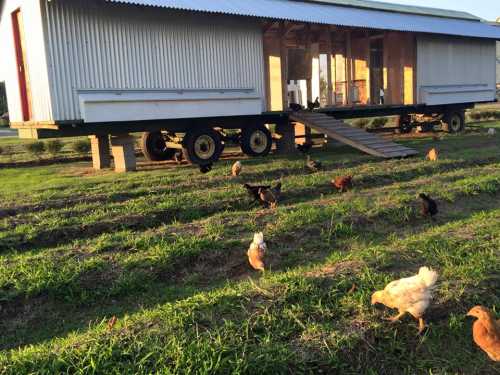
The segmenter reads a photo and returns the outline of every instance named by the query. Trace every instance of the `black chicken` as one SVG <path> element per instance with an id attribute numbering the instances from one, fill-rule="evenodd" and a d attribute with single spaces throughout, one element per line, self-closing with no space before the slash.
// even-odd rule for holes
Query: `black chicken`
<path id="1" fill-rule="evenodd" d="M 427 195 L 423 193 L 422 192 L 419 196 L 419 197 L 422 201 L 422 214 L 427 217 L 428 215 L 433 221 L 435 216 L 436 215 L 438 214 L 438 207 L 436 201 L 435 201 Z"/>
<path id="2" fill-rule="evenodd" d="M 307 154 L 311 149 L 313 145 L 313 143 L 311 142 L 306 142 L 303 144 L 298 144 L 297 146 L 297 150 L 302 153 Z"/>
<path id="3" fill-rule="evenodd" d="M 211 162 L 210 164 L 200 165 L 199 168 L 200 172 L 204 174 L 209 173 L 212 169 L 213 165 Z"/>
<path id="4" fill-rule="evenodd" d="M 250 197 L 254 199 L 254 201 L 260 201 L 260 199 L 259 192 L 262 190 L 260 189 L 267 190 L 271 188 L 271 186 L 254 186 L 247 184 L 242 185 L 244 186 L 244 187 L 247 191 Z"/>
<path id="5" fill-rule="evenodd" d="M 298 112 L 304 109 L 302 105 L 295 103 L 291 103 L 289 106 L 290 109 L 294 112 Z"/>
<path id="6" fill-rule="evenodd" d="M 319 98 L 318 96 L 314 102 L 312 102 L 308 101 L 307 106 L 307 107 L 309 111 L 313 111 L 315 109 L 320 108 L 320 103 Z"/>

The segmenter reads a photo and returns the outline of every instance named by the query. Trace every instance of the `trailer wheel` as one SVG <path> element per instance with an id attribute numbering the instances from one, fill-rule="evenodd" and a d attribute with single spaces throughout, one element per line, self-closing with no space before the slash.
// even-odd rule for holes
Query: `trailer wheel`
<path id="1" fill-rule="evenodd" d="M 155 132 L 147 132 L 143 133 L 141 141 L 142 150 L 143 154 L 147 160 L 152 161 L 163 161 L 172 159 L 176 151 L 175 149 L 169 148 L 167 147 L 165 139 L 161 131 Z"/>
<path id="2" fill-rule="evenodd" d="M 406 115 L 401 115 L 398 120 L 399 129 L 400 133 L 405 134 L 409 133 L 412 131 L 413 127 L 410 116 Z"/>
<path id="3" fill-rule="evenodd" d="M 464 130 L 465 126 L 465 116 L 463 111 L 459 111 L 455 112 L 446 113 L 443 119 L 444 124 L 444 128 L 447 132 L 452 133 L 458 133 Z"/>
<path id="4" fill-rule="evenodd" d="M 272 137 L 270 132 L 263 124 L 258 126 L 243 129 L 241 136 L 240 143 L 241 148 L 244 153 L 249 156 L 258 157 L 262 157 L 268 155 L 272 147 Z"/>
<path id="5" fill-rule="evenodd" d="M 204 129 L 197 129 L 187 132 L 182 143 L 184 157 L 193 164 L 202 165 L 210 164 L 216 162 L 220 157 L 223 151 L 224 147 L 221 134 L 215 130 L 206 128 Z"/>

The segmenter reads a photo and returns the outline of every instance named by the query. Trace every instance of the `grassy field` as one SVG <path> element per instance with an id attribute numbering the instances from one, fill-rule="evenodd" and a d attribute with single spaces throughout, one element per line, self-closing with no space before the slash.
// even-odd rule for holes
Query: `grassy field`
<path id="1" fill-rule="evenodd" d="M 435 141 L 429 137 L 405 138 L 400 141 L 423 152 L 417 159 L 381 161 L 344 147 L 312 152 L 314 157 L 327 165 L 323 172 L 307 174 L 301 156 L 243 160 L 244 172 L 240 178 L 227 177 L 234 159 L 221 160 L 210 174 L 202 176 L 194 166 L 141 165 L 141 171 L 124 175 L 91 171 L 88 162 L 0 168 L 0 373 L 10 374 L 151 374 L 285 374 L 289 373 L 360 374 L 499 374 L 500 368 L 471 342 L 471 320 L 464 315 L 474 305 L 483 304 L 500 314 L 500 136 L 488 137 L 483 130 Z M 428 331 L 417 337 L 417 322 L 408 317 L 394 326 L 383 320 L 395 312 L 370 306 L 370 294 L 392 280 L 413 274 L 424 264 L 438 270 L 440 278 L 434 302 L 427 315 Z M 264 210 L 252 203 L 240 184 L 270 182 L 283 177 L 283 199 L 277 210 Z M 263 231 L 267 242 L 269 270 L 263 276 L 249 268 L 245 255 L 255 231 Z M 434 224 L 420 216 L 416 194 L 426 191 L 438 200 L 442 212 Z M 329 182 L 333 176 L 353 174 L 355 189 L 342 195 L 331 190 Z M 438 146 L 442 158 L 433 164 L 424 160 L 426 150 Z M 119 318 L 112 330 L 107 323 L 112 316 Z M 500 130 L 500 122 L 483 125 Z M 18 141 L 0 140 L 1 144 Z"/>

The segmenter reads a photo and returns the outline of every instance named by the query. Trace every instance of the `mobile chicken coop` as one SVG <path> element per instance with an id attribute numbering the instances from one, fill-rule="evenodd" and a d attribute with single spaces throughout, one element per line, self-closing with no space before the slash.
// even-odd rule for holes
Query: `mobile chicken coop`
<path id="1" fill-rule="evenodd" d="M 136 168 L 131 132 L 143 132 L 143 152 L 151 160 L 169 159 L 180 148 L 194 164 L 210 164 L 220 157 L 226 141 L 237 141 L 248 155 L 266 155 L 275 139 L 279 151 L 291 151 L 298 142 L 308 141 L 311 129 L 377 156 L 396 157 L 411 155 L 414 151 L 345 125 L 341 119 L 399 114 L 402 131 L 421 121 L 441 121 L 449 131 L 460 131 L 464 124 L 464 110 L 479 102 L 495 100 L 496 40 L 500 40 L 500 30 L 467 13 L 358 0 L 6 0 L 0 0 L 0 40 L 11 124 L 23 138 L 43 138 L 84 135 L 91 136 L 95 168 L 108 167 L 110 158 L 109 139 L 117 168 L 127 170 Z M 287 110 L 291 103 L 306 105 L 317 98 L 321 107 L 311 112 Z M 270 123 L 276 125 L 273 136 L 268 129 Z"/>

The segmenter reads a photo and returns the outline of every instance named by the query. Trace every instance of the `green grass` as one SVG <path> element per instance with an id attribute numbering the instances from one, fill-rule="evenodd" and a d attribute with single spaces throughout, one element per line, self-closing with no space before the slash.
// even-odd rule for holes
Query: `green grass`
<path id="1" fill-rule="evenodd" d="M 447 136 L 438 143 L 429 138 L 406 139 L 402 142 L 422 151 L 420 158 L 381 161 L 344 147 L 314 152 L 314 157 L 323 161 L 327 170 L 314 174 L 306 173 L 301 156 L 243 160 L 244 172 L 240 178 L 228 177 L 233 160 L 221 160 L 210 174 L 202 176 L 194 166 L 141 166 L 140 172 L 120 175 L 109 172 L 91 173 L 88 162 L 0 169 L 0 374 L 40 373 L 115 374 L 223 374 L 312 373 L 373 374 L 498 374 L 500 368 L 471 342 L 471 321 L 464 316 L 473 305 L 483 304 L 500 312 L 500 138 L 474 131 L 465 135 Z M 427 318 L 429 330 L 418 338 L 416 322 L 407 316 L 401 324 L 391 325 L 382 319 L 394 312 L 370 306 L 370 294 L 392 280 L 413 274 L 424 264 L 437 269 L 441 280 Z M 283 200 L 276 211 L 262 210 L 250 201 L 240 184 L 272 181 L 283 176 Z M 249 269 L 245 254 L 255 231 L 264 231 L 269 250 L 268 269 L 263 276 Z M 425 190 L 439 201 L 441 213 L 434 224 L 420 216 L 416 194 Z M 340 195 L 329 187 L 331 177 L 350 173 L 356 178 L 353 191 Z M 431 147 L 439 147 L 441 158 L 437 163 L 425 162 L 423 155 Z M 112 331 L 106 324 L 114 314 L 119 319 Z"/>

